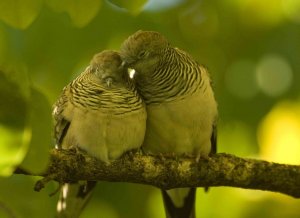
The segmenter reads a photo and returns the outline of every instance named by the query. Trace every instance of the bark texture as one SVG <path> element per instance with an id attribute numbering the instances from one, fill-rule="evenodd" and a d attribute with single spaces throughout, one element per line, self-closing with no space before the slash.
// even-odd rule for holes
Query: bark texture
<path id="1" fill-rule="evenodd" d="M 296 198 L 300 198 L 300 166 L 274 163 L 261 160 L 242 158 L 229 154 L 219 153 L 205 159 L 200 159 L 197 163 L 194 158 L 188 157 L 181 158 L 169 156 L 167 157 L 146 155 L 138 152 L 126 154 L 120 159 L 108 164 L 101 162 L 96 159 L 76 150 L 59 150 L 53 149 L 51 152 L 51 162 L 47 171 L 39 176 L 45 177 L 36 183 L 35 190 L 40 191 L 48 181 L 55 180 L 60 183 L 69 182 L 74 182 L 79 180 L 121 182 L 127 182 L 145 184 L 151 185 L 159 188 L 166 189 L 181 187 L 201 187 L 228 186 L 249 189 L 256 189 L 282 193 Z M 26 174 L 27 173 L 17 169 L 16 173 Z"/>

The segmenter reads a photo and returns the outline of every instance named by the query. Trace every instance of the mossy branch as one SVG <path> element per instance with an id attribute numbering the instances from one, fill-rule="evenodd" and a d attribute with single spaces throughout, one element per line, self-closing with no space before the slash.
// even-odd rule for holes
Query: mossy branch
<path id="1" fill-rule="evenodd" d="M 233 155 L 221 153 L 217 154 L 205 159 L 200 159 L 197 163 L 194 158 L 181 158 L 157 156 L 153 156 L 137 153 L 126 154 L 121 158 L 109 164 L 104 163 L 79 151 L 69 150 L 59 150 L 53 149 L 51 152 L 51 162 L 47 172 L 41 175 L 43 179 L 37 182 L 35 189 L 38 191 L 43 188 L 45 184 L 51 180 L 55 180 L 61 183 L 66 182 L 73 182 L 81 180 L 140 183 L 155 186 L 159 188 L 168 189 L 179 187 L 199 187 L 228 186 L 249 189 L 256 189 L 282 193 L 296 198 L 300 198 L 300 166 L 274 163 L 261 160 L 241 158 Z"/>

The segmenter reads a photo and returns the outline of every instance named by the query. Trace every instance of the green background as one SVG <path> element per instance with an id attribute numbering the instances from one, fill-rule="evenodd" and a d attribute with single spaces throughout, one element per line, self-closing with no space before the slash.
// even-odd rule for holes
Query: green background
<path id="1" fill-rule="evenodd" d="M 35 173 L 43 171 L 48 164 L 48 150 L 53 147 L 52 133 L 51 106 L 59 95 L 63 87 L 85 69 L 94 54 L 105 49 L 118 49 L 124 39 L 139 29 L 159 31 L 166 36 L 173 45 L 187 51 L 210 70 L 219 107 L 219 152 L 227 152 L 243 157 L 259 158 L 282 163 L 300 164 L 300 104 L 299 100 L 300 42 L 300 0 L 221 0 L 215 1 L 199 0 L 134 0 L 130 1 L 120 0 L 0 0 L 0 7 L 0 217 L 54 217 L 57 195 L 51 197 L 47 196 L 59 186 L 54 182 L 38 193 L 33 191 L 34 182 L 39 178 L 11 174 L 18 165 Z M 300 201 L 284 195 L 259 191 L 217 187 L 210 189 L 208 194 L 199 188 L 197 196 L 197 217 L 221 218 L 259 218 L 300 217 Z M 163 209 L 159 190 L 152 187 L 133 184 L 100 182 L 92 199 L 82 217 L 128 218 L 141 217 L 155 218 L 164 217 Z"/>

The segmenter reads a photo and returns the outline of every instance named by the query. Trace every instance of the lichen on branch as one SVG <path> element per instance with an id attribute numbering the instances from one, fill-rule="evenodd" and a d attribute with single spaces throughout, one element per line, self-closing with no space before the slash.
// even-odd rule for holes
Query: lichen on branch
<path id="1" fill-rule="evenodd" d="M 81 180 L 118 182 L 127 182 L 151 185 L 159 188 L 166 189 L 181 187 L 206 187 L 227 186 L 251 189 L 263 190 L 282 193 L 296 198 L 300 198 L 300 166 L 274 163 L 255 159 L 242 158 L 229 154 L 220 153 L 198 161 L 194 158 L 183 157 L 181 158 L 169 156 L 165 157 L 161 155 L 155 156 L 142 154 L 139 152 L 126 154 L 121 158 L 110 163 L 111 164 L 104 163 L 80 151 L 68 150 L 58 150 L 54 149 L 50 152 L 51 158 L 51 162 L 47 171 L 39 176 L 45 177 L 42 180 L 38 181 L 35 188 L 38 192 L 45 184 L 51 180 L 55 180 L 60 183 L 69 182 L 75 182 Z"/>

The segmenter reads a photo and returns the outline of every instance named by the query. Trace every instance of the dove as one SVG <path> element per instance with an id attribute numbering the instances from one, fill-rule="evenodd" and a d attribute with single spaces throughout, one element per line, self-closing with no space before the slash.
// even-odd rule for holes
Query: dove
<path id="1" fill-rule="evenodd" d="M 140 30 L 127 38 L 121 45 L 120 54 L 123 61 L 123 66 L 133 69 L 135 72 L 133 77 L 135 81 L 137 90 L 144 100 L 146 105 L 147 116 L 146 133 L 142 148 L 146 153 L 166 155 L 174 154 L 177 156 L 194 156 L 198 161 L 200 157 L 207 157 L 211 154 L 216 152 L 216 131 L 218 112 L 210 77 L 207 69 L 194 60 L 194 58 L 186 52 L 178 48 L 172 46 L 162 34 L 154 31 L 144 31 Z M 195 218 L 195 198 L 196 188 L 178 188 L 169 190 L 162 190 L 163 199 L 167 218 Z"/>
<path id="2" fill-rule="evenodd" d="M 146 126 L 146 112 L 144 103 L 128 74 L 127 69 L 121 66 L 122 62 L 118 52 L 114 51 L 106 50 L 95 55 L 87 68 L 75 79 L 64 88 L 60 96 L 54 105 L 53 113 L 54 123 L 54 133 L 57 149 L 79 149 L 85 151 L 90 155 L 108 164 L 112 161 L 118 159 L 125 153 L 133 149 L 139 149 L 143 142 Z M 67 183 L 63 185 L 57 207 L 57 217 L 70 217 L 75 218 L 79 216 L 91 195 L 93 189 L 96 183 L 95 181 L 88 181 L 71 184 Z"/>

